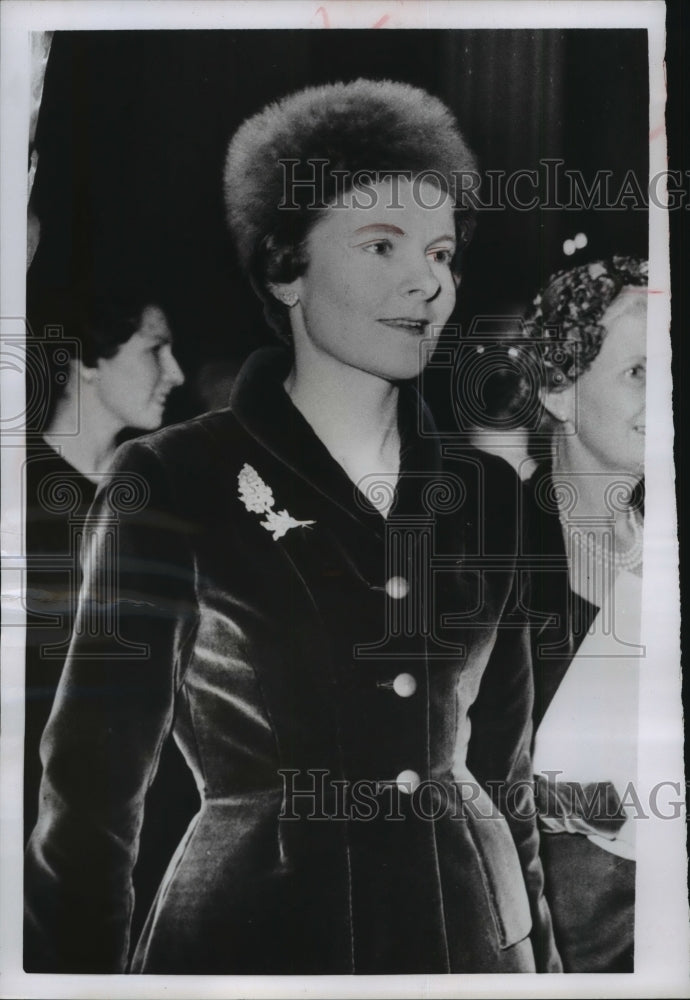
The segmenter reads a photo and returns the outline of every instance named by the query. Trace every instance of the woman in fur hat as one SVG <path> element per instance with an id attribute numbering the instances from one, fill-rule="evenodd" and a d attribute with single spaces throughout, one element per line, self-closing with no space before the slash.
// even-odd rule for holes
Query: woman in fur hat
<path id="1" fill-rule="evenodd" d="M 362 80 L 301 91 L 265 109 L 242 126 L 229 145 L 225 177 L 226 206 L 239 257 L 286 346 L 254 354 L 237 380 L 230 407 L 124 446 L 92 512 L 90 557 L 71 653 L 44 740 L 41 814 L 27 854 L 26 968 L 35 971 L 304 974 L 559 971 L 545 904 L 531 791 L 530 737 L 531 673 L 515 563 L 516 525 L 509 513 L 516 477 L 499 460 L 458 453 L 443 459 L 430 417 L 413 386 L 454 306 L 459 264 L 471 223 L 461 194 L 474 161 L 447 108 L 429 94 L 407 85 Z M 173 735 L 195 775 L 202 803 L 168 868 L 140 939 L 130 951 L 131 879 L 147 794 L 164 741 Z"/>

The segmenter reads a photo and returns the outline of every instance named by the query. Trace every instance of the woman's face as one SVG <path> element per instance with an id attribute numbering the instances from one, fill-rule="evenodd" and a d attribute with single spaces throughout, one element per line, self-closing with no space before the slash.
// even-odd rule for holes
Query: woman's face
<path id="1" fill-rule="evenodd" d="M 99 358 L 97 363 L 98 377 L 96 384 L 101 403 L 117 420 L 121 428 L 130 427 L 145 430 L 155 430 L 162 424 L 165 402 L 172 388 L 183 383 L 184 377 L 172 353 L 172 338 L 164 313 L 156 306 L 150 305 L 143 310 L 139 327 L 111 358 Z"/>
<path id="2" fill-rule="evenodd" d="M 298 358 L 301 346 L 340 366 L 355 369 L 392 381 L 417 376 L 431 352 L 422 352 L 421 341 L 438 336 L 455 303 L 455 283 L 450 266 L 455 248 L 455 231 L 452 201 L 428 181 L 417 185 L 402 180 L 398 186 L 386 181 L 344 196 L 343 205 L 332 206 L 310 231 L 307 238 L 308 267 L 305 274 L 287 287 L 297 292 L 300 300 L 290 313 Z"/>
<path id="3" fill-rule="evenodd" d="M 639 476 L 643 471 L 645 436 L 646 336 L 646 288 L 625 288 L 602 316 L 602 325 L 606 330 L 600 351 L 592 364 L 567 391 L 573 395 L 572 419 L 581 456 L 589 467 L 608 472 L 623 472 Z"/>

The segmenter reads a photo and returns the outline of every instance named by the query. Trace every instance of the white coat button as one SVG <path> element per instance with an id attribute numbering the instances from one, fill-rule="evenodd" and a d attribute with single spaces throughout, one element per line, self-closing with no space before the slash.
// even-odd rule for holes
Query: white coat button
<path id="1" fill-rule="evenodd" d="M 386 582 L 385 589 L 389 597 L 396 599 L 402 599 L 406 597 L 409 591 L 409 584 L 403 577 L 396 576 L 392 577 Z"/>
<path id="2" fill-rule="evenodd" d="M 402 698 L 407 698 L 411 696 L 416 692 L 417 686 L 417 682 L 414 676 L 408 673 L 401 673 L 393 680 L 393 689 L 396 694 Z"/>
<path id="3" fill-rule="evenodd" d="M 420 784 L 421 780 L 419 774 L 413 770 L 406 769 L 399 773 L 395 780 L 400 791 L 411 795 Z"/>

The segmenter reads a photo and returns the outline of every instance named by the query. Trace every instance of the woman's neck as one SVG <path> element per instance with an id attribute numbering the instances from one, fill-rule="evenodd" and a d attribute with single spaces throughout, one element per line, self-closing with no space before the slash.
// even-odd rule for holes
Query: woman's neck
<path id="1" fill-rule="evenodd" d="M 634 476 L 621 472 L 604 469 L 580 448 L 577 441 L 559 437 L 554 444 L 552 467 L 554 480 L 568 484 L 573 491 L 567 502 L 567 514 L 571 519 L 608 520 L 609 526 L 613 520 L 617 524 L 629 517 L 628 503 L 632 496 L 635 484 Z"/>
<path id="2" fill-rule="evenodd" d="M 366 475 L 380 474 L 394 487 L 399 471 L 400 442 L 397 417 L 398 387 L 382 378 L 342 365 L 310 364 L 306 370 L 297 361 L 284 384 L 288 395 L 333 457 L 341 466 L 354 483 L 359 484 Z M 385 517 L 389 505 L 383 503 L 378 507 Z"/>
<path id="3" fill-rule="evenodd" d="M 98 403 L 91 402 L 88 390 L 83 392 L 78 402 L 74 395 L 67 394 L 59 400 L 53 417 L 43 436 L 47 443 L 62 455 L 65 460 L 92 482 L 98 482 L 98 476 L 108 469 L 115 451 L 117 434 L 122 429 L 109 413 Z"/>
<path id="4" fill-rule="evenodd" d="M 607 472 L 577 453 L 577 446 L 560 439 L 555 442 L 553 462 L 553 478 L 557 490 L 560 483 L 571 489 L 562 496 L 559 513 L 564 542 L 569 558 L 569 576 L 571 589 L 595 605 L 601 606 L 602 597 L 617 574 L 625 569 L 640 576 L 642 569 L 642 525 L 638 515 L 628 506 L 634 486 L 632 478 L 621 473 Z"/>

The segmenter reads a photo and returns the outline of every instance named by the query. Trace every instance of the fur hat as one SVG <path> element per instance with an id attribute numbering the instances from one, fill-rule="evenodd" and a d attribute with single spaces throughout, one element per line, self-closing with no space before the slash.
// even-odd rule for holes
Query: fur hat
<path id="1" fill-rule="evenodd" d="M 296 246 L 329 203 L 351 186 L 359 172 L 381 176 L 408 172 L 414 177 L 428 171 L 435 181 L 456 199 L 456 215 L 465 220 L 464 235 L 468 234 L 470 210 L 463 207 L 461 174 L 476 170 L 476 163 L 450 111 L 440 100 L 420 89 L 404 83 L 360 79 L 305 89 L 273 103 L 243 123 L 229 143 L 224 172 L 224 194 L 228 222 L 235 241 L 241 265 L 251 273 L 262 243 L 269 239 L 280 244 Z"/>

